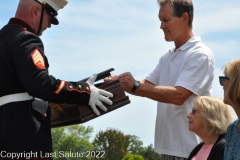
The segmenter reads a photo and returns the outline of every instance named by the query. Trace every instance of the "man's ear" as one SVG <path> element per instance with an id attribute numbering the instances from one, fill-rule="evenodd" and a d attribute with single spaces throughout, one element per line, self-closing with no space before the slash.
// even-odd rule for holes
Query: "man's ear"
<path id="1" fill-rule="evenodd" d="M 189 16 L 187 12 L 184 12 L 182 15 L 183 20 L 183 24 L 186 25 L 188 25 L 189 21 Z"/>
<path id="2" fill-rule="evenodd" d="M 40 16 L 38 15 L 42 13 L 40 13 L 40 8 L 37 6 L 33 6 L 31 10 L 31 15 L 34 19 Z"/>

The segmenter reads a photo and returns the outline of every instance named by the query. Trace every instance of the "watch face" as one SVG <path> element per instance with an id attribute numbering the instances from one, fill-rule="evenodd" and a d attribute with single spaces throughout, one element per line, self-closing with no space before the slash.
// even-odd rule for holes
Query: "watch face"
<path id="1" fill-rule="evenodd" d="M 132 88 L 132 92 L 136 92 L 134 91 L 141 85 L 139 81 L 135 81 Z"/>
<path id="2" fill-rule="evenodd" d="M 134 85 L 137 87 L 139 87 L 140 86 L 140 82 L 138 81 L 136 81 Z"/>

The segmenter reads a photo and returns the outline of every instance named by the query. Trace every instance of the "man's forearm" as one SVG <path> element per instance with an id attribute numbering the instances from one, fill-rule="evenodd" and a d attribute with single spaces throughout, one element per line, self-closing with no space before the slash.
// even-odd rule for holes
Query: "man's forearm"
<path id="1" fill-rule="evenodd" d="M 188 97 L 192 95 L 192 92 L 182 87 L 176 86 L 178 87 L 166 86 L 155 86 L 148 83 L 142 83 L 140 87 L 136 90 L 134 95 L 150 98 L 150 99 L 155 100 L 159 102 L 167 103 L 171 103 L 177 105 L 181 105 L 185 102 Z"/>

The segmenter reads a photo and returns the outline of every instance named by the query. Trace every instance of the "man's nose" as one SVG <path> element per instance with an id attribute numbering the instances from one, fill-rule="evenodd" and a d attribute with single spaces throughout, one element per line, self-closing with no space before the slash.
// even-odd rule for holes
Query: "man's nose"
<path id="1" fill-rule="evenodd" d="M 165 26 L 161 21 L 160 28 L 161 29 L 163 29 Z"/>

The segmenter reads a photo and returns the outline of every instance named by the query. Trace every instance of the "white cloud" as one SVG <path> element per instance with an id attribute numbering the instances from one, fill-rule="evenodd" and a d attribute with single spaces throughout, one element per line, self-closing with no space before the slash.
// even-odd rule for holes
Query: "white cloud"
<path id="1" fill-rule="evenodd" d="M 240 8 L 239 5 L 231 6 L 231 7 L 225 3 L 218 3 L 217 5 L 215 1 L 214 4 L 215 5 L 211 5 L 203 9 L 196 9 L 197 11 L 196 10 L 193 26 L 197 33 L 201 35 L 205 35 L 210 33 L 231 31 L 236 32 L 240 29 L 240 23 L 237 22 L 240 18 L 239 12 Z M 229 4 L 240 3 L 235 1 L 233 2 L 229 2 Z"/>
<path id="2" fill-rule="evenodd" d="M 207 42 L 209 46 L 212 50 L 215 55 L 217 65 L 219 66 L 217 67 L 221 67 L 225 64 L 233 59 L 238 58 L 239 58 L 239 39 L 226 39 L 219 41 L 215 40 L 209 41 Z"/>

